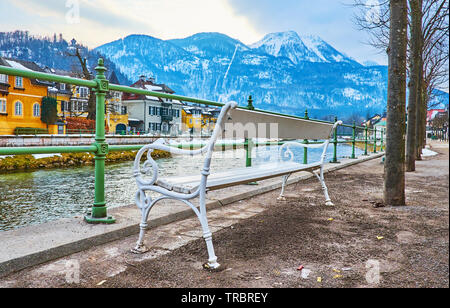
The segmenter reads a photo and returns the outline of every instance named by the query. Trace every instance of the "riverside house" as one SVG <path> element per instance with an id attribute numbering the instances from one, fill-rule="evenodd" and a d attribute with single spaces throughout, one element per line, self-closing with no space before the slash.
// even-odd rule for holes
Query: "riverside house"
<path id="1" fill-rule="evenodd" d="M 199 133 L 204 134 L 210 134 L 214 129 L 220 109 L 202 106 L 192 105 L 184 105 L 182 111 L 182 116 L 183 130 L 188 133 L 197 134 Z"/>
<path id="2" fill-rule="evenodd" d="M 86 118 L 88 114 L 88 102 L 90 93 L 90 89 L 86 87 L 75 86 L 62 83 L 55 83 L 53 87 L 49 88 L 49 95 L 55 97 L 58 103 L 58 115 L 63 123 L 67 117 L 73 117 Z M 124 133 L 127 131 L 128 123 L 128 116 L 126 107 L 122 106 L 122 92 L 116 91 L 109 91 L 106 96 L 105 105 L 105 119 L 106 131 L 110 133 Z M 77 77 L 71 72 L 59 70 L 50 68 L 45 69 L 49 73 L 70 77 Z M 107 73 L 106 79 L 107 78 L 111 84 L 120 84 L 114 70 Z M 70 128 L 66 133 L 71 133 Z"/>
<path id="3" fill-rule="evenodd" d="M 176 100 L 159 98 L 152 96 L 123 93 L 123 106 L 127 108 L 129 116 L 129 123 L 132 130 L 138 132 L 150 133 L 157 135 L 162 134 L 166 135 L 173 134 L 179 134 L 181 131 L 181 118 L 182 102 Z M 140 76 L 140 79 L 131 86 L 151 91 L 171 94 L 176 93 L 164 84 L 159 84 L 155 83 L 153 78 L 145 78 L 145 76 Z"/>
<path id="4" fill-rule="evenodd" d="M 54 85 L 52 83 L 40 80 L 0 74 L 0 135 L 11 135 L 20 133 L 30 129 L 40 130 L 42 132 L 53 134 L 58 134 L 57 125 L 48 125 L 40 120 L 42 98 L 48 95 L 48 88 Z M 4 58 L 0 57 L 0 66 L 5 66 L 25 70 L 29 70 L 39 72 L 45 72 L 38 65 L 33 62 L 8 58 Z"/>

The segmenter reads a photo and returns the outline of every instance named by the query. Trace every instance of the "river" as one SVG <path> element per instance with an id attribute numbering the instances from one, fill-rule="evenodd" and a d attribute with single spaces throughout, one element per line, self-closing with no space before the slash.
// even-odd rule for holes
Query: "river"
<path id="1" fill-rule="evenodd" d="M 0 231 L 3 231 L 62 218 L 86 214 L 93 202 L 94 192 L 94 166 L 85 166 L 83 167 L 41 170 L 24 172 L 15 172 L 7 174 L 0 174 Z M 105 187 L 106 199 L 108 207 L 117 207 L 134 203 L 134 196 L 136 189 L 135 181 L 132 175 L 132 161 L 107 165 L 105 173 Z M 160 170 L 161 177 L 199 173 L 203 161 L 201 156 L 176 156 L 170 158 L 157 160 Z M 214 152 L 211 168 L 212 172 L 245 166 L 245 149 L 223 151 Z M 268 147 L 258 147 L 253 150 L 252 164 L 257 165 L 278 159 L 278 145 Z M 341 143 L 338 147 L 338 157 L 350 157 L 352 147 Z M 312 162 L 320 159 L 321 149 L 308 149 L 308 161 Z M 295 155 L 295 160 L 301 163 L 303 159 L 303 149 L 297 147 L 294 151 Z M 329 145 L 327 156 L 327 160 L 332 158 L 333 146 Z M 362 151 L 356 148 L 356 155 L 361 155 Z"/>

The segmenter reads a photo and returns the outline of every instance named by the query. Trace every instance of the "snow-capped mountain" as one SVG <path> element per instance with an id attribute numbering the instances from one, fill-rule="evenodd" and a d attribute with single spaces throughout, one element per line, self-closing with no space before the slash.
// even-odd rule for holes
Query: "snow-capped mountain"
<path id="1" fill-rule="evenodd" d="M 244 106 L 249 95 L 253 95 L 254 105 L 258 108 L 299 115 L 303 115 L 306 108 L 312 117 L 323 118 L 330 114 L 347 117 L 353 114 L 367 115 L 368 113 L 381 112 L 385 110 L 387 89 L 387 68 L 382 66 L 374 67 L 365 67 L 335 49 L 318 37 L 301 37 L 293 31 L 266 35 L 260 42 L 248 46 L 237 40 L 220 33 L 199 33 L 186 38 L 170 40 L 163 40 L 143 35 L 132 35 L 98 47 L 94 49 L 113 62 L 129 80 L 135 81 L 141 75 L 152 76 L 158 82 L 167 84 L 179 94 L 224 102 L 234 99 Z"/>
<path id="2" fill-rule="evenodd" d="M 212 58 L 228 56 L 231 52 L 232 55 L 236 49 L 240 51 L 246 51 L 251 49 L 241 42 L 237 40 L 220 33 L 199 33 L 182 39 L 173 39 L 168 41 L 182 48 L 187 51 L 192 53 L 200 57 Z"/>
<path id="3" fill-rule="evenodd" d="M 342 62 L 352 63 L 356 65 L 359 64 L 357 62 L 336 50 L 330 45 L 319 37 L 310 35 L 300 37 L 295 31 L 289 31 L 285 32 L 281 32 L 268 34 L 261 40 L 251 45 L 252 48 L 257 49 L 274 56 L 279 57 L 287 57 L 295 64 L 305 61 L 312 62 L 323 62 L 327 63 Z"/>
<path id="4" fill-rule="evenodd" d="M 306 46 L 297 33 L 293 31 L 287 31 L 289 32 L 274 33 L 268 34 L 261 40 L 251 45 L 252 48 L 277 57 L 288 57 L 294 64 L 298 64 L 303 61 L 316 62 L 326 62 L 317 54 Z"/>

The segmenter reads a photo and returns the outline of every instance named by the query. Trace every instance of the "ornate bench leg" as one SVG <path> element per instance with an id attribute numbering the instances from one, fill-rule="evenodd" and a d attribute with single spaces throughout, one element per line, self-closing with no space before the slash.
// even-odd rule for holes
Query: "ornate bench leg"
<path id="1" fill-rule="evenodd" d="M 140 232 L 138 240 L 135 247 L 131 249 L 131 253 L 132 252 L 136 254 L 141 254 L 146 252 L 150 250 L 145 246 L 144 242 L 144 238 L 147 227 L 148 226 L 147 223 L 141 222 L 140 227 Z"/>
<path id="2" fill-rule="evenodd" d="M 205 269 L 218 269 L 221 265 L 217 262 L 217 258 L 215 254 L 213 245 L 212 240 L 212 234 L 209 228 L 206 213 L 206 195 L 205 182 L 202 183 L 199 197 L 200 208 L 200 212 L 198 215 L 202 228 L 203 232 L 203 237 L 206 243 L 208 255 L 208 262 L 204 266 Z"/>
<path id="3" fill-rule="evenodd" d="M 325 183 L 323 174 L 323 170 L 321 167 L 320 172 L 320 176 L 317 174 L 313 172 L 313 173 L 319 180 L 321 184 L 322 188 L 325 198 L 325 205 L 329 206 L 333 206 L 334 205 L 331 200 L 329 196 L 327 187 Z"/>
<path id="4" fill-rule="evenodd" d="M 205 240 L 207 248 L 208 256 L 208 263 L 204 264 L 205 269 L 216 269 L 220 267 L 220 263 L 217 263 L 217 258 L 215 254 L 213 245 L 212 240 L 212 234 L 209 228 L 207 219 L 205 211 L 204 210 L 200 212 L 199 218 L 203 232 L 203 237 Z M 201 206 L 201 208 L 203 208 L 204 209 L 205 208 Z"/>
<path id="5" fill-rule="evenodd" d="M 290 175 L 291 174 L 286 174 L 288 175 L 284 175 L 283 178 L 281 191 L 279 197 L 276 199 L 280 201 L 285 201 L 286 199 L 284 195 L 285 187 L 288 179 Z"/>
<path id="6" fill-rule="evenodd" d="M 217 258 L 215 254 L 213 245 L 212 240 L 212 234 L 208 229 L 206 232 L 204 231 L 203 237 L 205 240 L 207 246 L 208 256 L 208 262 L 203 266 L 207 269 L 216 269 L 220 267 L 220 265 L 217 261 Z"/>
<path id="7" fill-rule="evenodd" d="M 150 250 L 145 246 L 144 241 L 146 230 L 148 226 L 147 222 L 149 214 L 150 211 L 152 207 L 158 200 L 154 200 L 156 201 L 151 201 L 143 208 L 141 208 L 141 216 L 140 231 L 138 240 L 135 247 L 131 249 L 131 252 L 137 254 L 141 254 L 146 252 Z"/>

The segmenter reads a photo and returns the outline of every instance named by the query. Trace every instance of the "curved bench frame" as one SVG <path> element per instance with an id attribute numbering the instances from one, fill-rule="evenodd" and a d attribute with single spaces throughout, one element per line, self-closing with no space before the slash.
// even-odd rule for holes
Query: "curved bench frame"
<path id="1" fill-rule="evenodd" d="M 161 200 L 168 199 L 179 200 L 191 208 L 199 219 L 203 233 L 203 237 L 206 243 L 208 255 L 208 261 L 205 265 L 206 268 L 217 269 L 220 265 L 217 261 L 212 241 L 212 233 L 209 228 L 206 212 L 206 195 L 207 179 L 210 173 L 210 169 L 211 159 L 218 136 L 222 134 L 222 125 L 231 110 L 237 107 L 237 102 L 229 102 L 223 106 L 214 129 L 212 136 L 205 146 L 196 150 L 185 150 L 171 147 L 165 144 L 164 139 L 159 139 L 153 143 L 145 146 L 137 153 L 134 163 L 133 170 L 133 174 L 136 180 L 138 188 L 135 197 L 135 201 L 138 207 L 141 211 L 140 234 L 136 245 L 131 251 L 135 253 L 144 253 L 149 250 L 144 243 L 144 239 L 148 223 L 147 224 L 149 214 L 154 205 Z M 207 153 L 205 159 L 201 173 L 201 177 L 199 185 L 194 192 L 187 194 L 171 191 L 156 185 L 158 178 L 158 166 L 151 156 L 152 151 L 156 149 L 169 152 L 173 154 L 184 155 L 195 155 Z M 320 163 L 320 170 L 319 174 L 315 173 L 311 170 L 304 170 L 314 173 L 321 183 L 324 192 L 327 205 L 332 205 L 323 177 L 323 164 L 326 156 L 326 152 L 329 142 L 329 137 L 324 143 L 316 145 L 309 145 L 296 142 L 287 142 L 280 149 L 280 156 L 283 149 L 287 149 L 284 155 L 290 155 L 292 162 L 293 158 L 293 153 L 290 148 L 292 146 L 298 146 L 310 148 L 317 148 L 324 147 Z M 282 190 L 279 199 L 284 199 L 284 189 L 290 174 L 283 176 Z M 148 191 L 158 193 L 162 195 L 154 199 L 145 193 Z M 199 207 L 197 207 L 189 200 L 199 197 Z M 141 159 L 145 152 L 147 152 L 147 158 L 141 169 Z M 152 178 L 149 180 L 144 179 L 142 175 L 152 172 Z M 341 121 L 335 123 L 330 133 L 330 137 L 335 128 L 342 123 Z"/>

